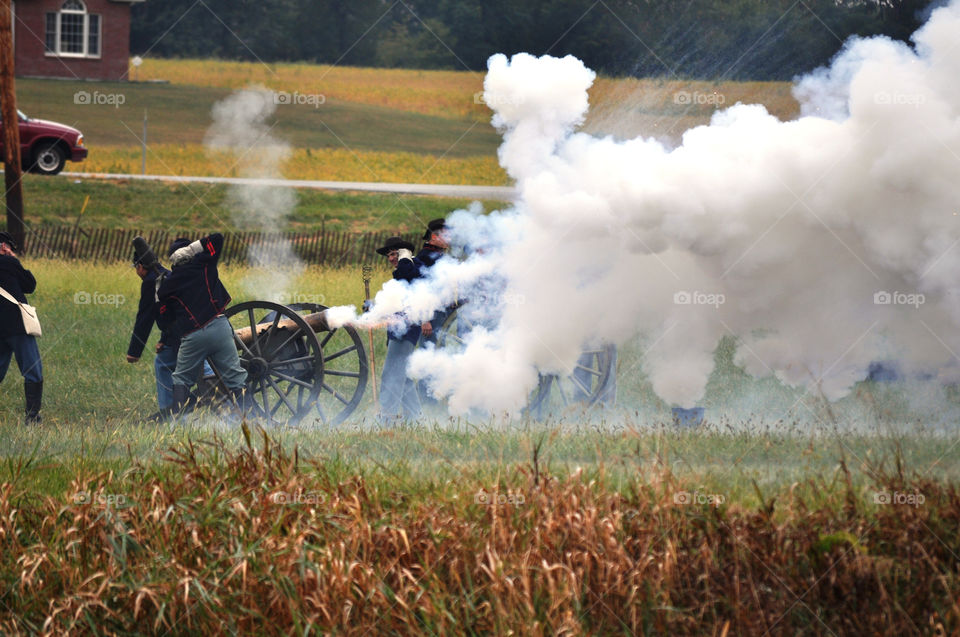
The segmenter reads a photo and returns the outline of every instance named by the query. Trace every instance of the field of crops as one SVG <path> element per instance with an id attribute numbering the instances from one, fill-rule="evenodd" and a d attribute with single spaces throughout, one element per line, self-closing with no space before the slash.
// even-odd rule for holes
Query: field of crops
<path id="1" fill-rule="evenodd" d="M 476 72 L 365 68 L 301 64 L 265 64 L 231 61 L 146 59 L 140 68 L 131 68 L 130 78 L 138 80 L 161 80 L 182 85 L 236 89 L 258 84 L 274 90 L 307 95 L 323 95 L 326 99 L 381 106 L 399 110 L 452 118 L 488 122 L 491 112 L 482 99 L 484 74 Z M 721 82 L 599 77 L 590 92 L 591 103 L 597 110 L 596 121 L 601 121 L 614 109 L 621 115 L 630 110 L 684 118 L 682 125 L 672 127 L 679 132 L 692 125 L 705 123 L 715 109 L 740 102 L 765 104 L 770 112 L 784 119 L 795 117 L 798 107 L 790 92 L 790 84 L 783 82 Z"/>
<path id="2" fill-rule="evenodd" d="M 494 157 L 458 157 L 442 158 L 431 155 L 404 152 L 360 151 L 344 148 L 297 148 L 292 151 L 283 168 L 283 178 L 305 180 L 480 185 L 508 185 L 509 179 Z M 214 153 L 199 144 L 156 144 L 149 147 L 146 170 L 150 174 L 227 177 L 248 177 L 233 155 Z M 142 150 L 134 147 L 109 146 L 97 148 L 83 164 L 71 168 L 82 172 L 140 174 L 142 164 Z"/>
<path id="3" fill-rule="evenodd" d="M 397 431 L 376 429 L 369 397 L 355 417 L 336 428 L 258 429 L 206 414 L 172 427 L 142 422 L 154 407 L 151 357 L 133 366 L 124 360 L 140 282 L 128 267 L 28 260 L 40 284 L 33 299 L 45 324 L 41 343 L 46 385 L 43 426 L 26 428 L 19 423 L 22 401 L 17 371 L 9 373 L 0 396 L 0 575 L 6 585 L 0 610 L 0 631 L 59 634 L 252 632 L 278 634 L 393 632 L 399 634 L 725 634 L 951 634 L 960 628 L 956 591 L 960 588 L 960 499 L 955 426 L 911 408 L 911 389 L 864 384 L 849 401 L 826 410 L 811 396 L 795 411 L 767 408 L 750 416 L 724 404 L 731 389 L 748 393 L 747 379 L 731 366 L 729 344 L 717 351 L 719 371 L 711 381 L 708 427 L 678 430 L 635 372 L 621 376 L 621 409 L 585 417 L 575 415 L 542 421 L 437 417 Z M 328 305 L 360 302 L 363 282 L 357 269 L 309 269 L 293 277 L 287 293 Z M 263 296 L 251 268 L 229 267 L 222 274 L 236 301 Z M 632 369 L 643 351 L 627 345 L 621 352 L 621 370 Z M 956 398 L 941 396 L 940 416 L 951 413 Z M 389 276 L 384 268 L 375 272 L 375 287 Z"/>
<path id="4" fill-rule="evenodd" d="M 400 110 L 460 119 L 486 120 L 489 112 L 480 100 L 475 100 L 474 95 L 483 89 L 483 74 L 474 72 L 365 68 L 291 63 L 263 64 L 247 62 L 208 60 L 179 60 L 146 58 L 140 68 L 131 67 L 130 78 L 139 81 L 162 80 L 181 85 L 204 86 L 236 89 L 258 84 L 274 90 L 307 95 L 323 95 L 325 99 L 375 105 Z"/>

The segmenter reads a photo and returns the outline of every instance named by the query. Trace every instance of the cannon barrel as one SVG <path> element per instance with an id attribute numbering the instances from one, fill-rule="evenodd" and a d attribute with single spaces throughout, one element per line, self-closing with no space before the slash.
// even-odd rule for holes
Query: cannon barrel
<path id="1" fill-rule="evenodd" d="M 329 327 L 324 311 L 322 311 L 300 316 L 315 332 L 329 331 Z M 245 327 L 235 330 L 236 337 L 245 345 L 249 345 L 254 339 L 253 327 Z M 298 325 L 291 319 L 282 319 L 277 322 L 276 329 L 299 329 Z M 256 335 L 258 336 L 265 332 L 273 326 L 274 321 L 269 321 L 260 323 L 256 326 Z"/>

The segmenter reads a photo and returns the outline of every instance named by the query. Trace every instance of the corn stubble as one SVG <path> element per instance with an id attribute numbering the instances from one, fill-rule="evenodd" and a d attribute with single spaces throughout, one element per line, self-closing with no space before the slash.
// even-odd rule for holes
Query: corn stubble
<path id="1" fill-rule="evenodd" d="M 183 443 L 158 466 L 78 478 L 65 498 L 36 498 L 9 481 L 0 488 L 0 536 L 5 592 L 0 612 L 0 632 L 63 634 L 308 634 L 889 634 L 948 634 L 960 630 L 958 554 L 960 550 L 960 494 L 955 486 L 887 474 L 877 477 L 879 488 L 926 494 L 921 507 L 874 507 L 842 481 L 809 480 L 747 511 L 733 506 L 678 506 L 672 494 L 683 486 L 665 469 L 619 493 L 577 472 L 561 480 L 536 463 L 518 468 L 495 484 L 468 483 L 402 490 L 384 478 L 335 477 L 327 466 L 282 449 L 265 434 L 255 444 L 246 430 L 246 445 L 234 450 L 220 440 Z"/>

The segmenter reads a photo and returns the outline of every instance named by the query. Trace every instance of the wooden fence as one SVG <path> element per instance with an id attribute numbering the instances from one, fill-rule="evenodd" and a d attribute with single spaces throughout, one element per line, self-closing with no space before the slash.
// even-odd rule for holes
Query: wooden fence
<path id="1" fill-rule="evenodd" d="M 374 252 L 382 245 L 390 233 L 347 233 L 319 230 L 307 233 L 226 232 L 221 262 L 260 264 L 257 262 L 276 263 L 278 259 L 270 259 L 271 255 L 294 254 L 304 263 L 331 266 L 373 263 L 382 258 Z M 141 232 L 121 229 L 77 229 L 69 227 L 34 227 L 28 231 L 23 252 L 31 257 L 69 259 L 108 262 L 132 260 L 132 241 L 137 236 L 143 236 L 164 263 L 169 246 L 180 234 L 164 231 Z M 421 238 L 419 234 L 402 236 L 416 246 Z"/>

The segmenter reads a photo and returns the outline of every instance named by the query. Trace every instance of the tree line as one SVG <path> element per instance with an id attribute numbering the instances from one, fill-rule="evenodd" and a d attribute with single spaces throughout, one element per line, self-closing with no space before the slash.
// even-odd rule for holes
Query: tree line
<path id="1" fill-rule="evenodd" d="M 256 0 L 163 0 L 136 4 L 133 8 L 131 36 L 132 53 L 162 57 L 198 57 L 272 62 L 301 61 L 359 66 L 484 70 L 487 58 L 494 53 L 573 54 L 597 71 L 613 76 L 657 76 L 707 79 L 786 80 L 828 62 L 849 36 L 886 35 L 906 42 L 937 0 L 524 0 Z"/>

